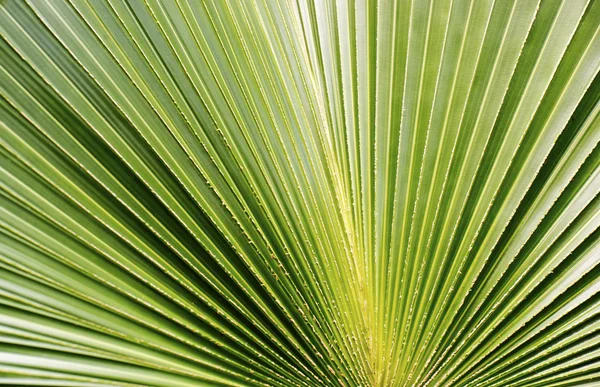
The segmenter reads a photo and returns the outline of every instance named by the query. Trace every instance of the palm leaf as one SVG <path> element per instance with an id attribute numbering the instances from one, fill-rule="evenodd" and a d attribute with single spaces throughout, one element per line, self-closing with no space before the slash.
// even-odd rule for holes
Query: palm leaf
<path id="1" fill-rule="evenodd" d="M 590 386 L 600 384 L 600 2 L 592 0 L 281 0 L 55 0 L 3 0 L 0 9 L 0 385 L 129 386 L 267 385 L 272 386 Z"/>

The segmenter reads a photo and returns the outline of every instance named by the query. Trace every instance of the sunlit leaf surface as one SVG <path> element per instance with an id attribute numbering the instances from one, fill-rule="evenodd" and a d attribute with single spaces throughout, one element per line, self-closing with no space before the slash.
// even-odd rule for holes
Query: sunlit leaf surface
<path id="1" fill-rule="evenodd" d="M 600 0 L 0 0 L 0 384 L 15 386 L 463 386 L 599 386 L 600 377 Z"/>

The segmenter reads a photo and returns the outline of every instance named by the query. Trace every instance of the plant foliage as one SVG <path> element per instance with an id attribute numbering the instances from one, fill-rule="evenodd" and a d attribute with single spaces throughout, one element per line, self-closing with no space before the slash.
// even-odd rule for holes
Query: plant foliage
<path id="1" fill-rule="evenodd" d="M 599 386 L 600 369 L 600 0 L 3 0 L 0 11 L 0 384 L 59 386 L 504 386 Z"/>

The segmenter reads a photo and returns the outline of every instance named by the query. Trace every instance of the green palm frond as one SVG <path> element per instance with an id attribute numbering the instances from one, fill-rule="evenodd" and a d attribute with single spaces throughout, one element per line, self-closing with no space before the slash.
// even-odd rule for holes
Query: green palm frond
<path id="1" fill-rule="evenodd" d="M 3 0 L 0 11 L 0 385 L 61 386 L 499 386 L 599 386 L 600 380 L 600 0 Z"/>

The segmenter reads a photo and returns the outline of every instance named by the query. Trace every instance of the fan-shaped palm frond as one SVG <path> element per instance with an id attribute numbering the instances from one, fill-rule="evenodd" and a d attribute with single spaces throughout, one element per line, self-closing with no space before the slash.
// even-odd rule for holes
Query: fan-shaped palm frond
<path id="1" fill-rule="evenodd" d="M 600 384 L 600 0 L 2 0 L 0 12 L 0 385 L 121 386 L 583 386 Z"/>

